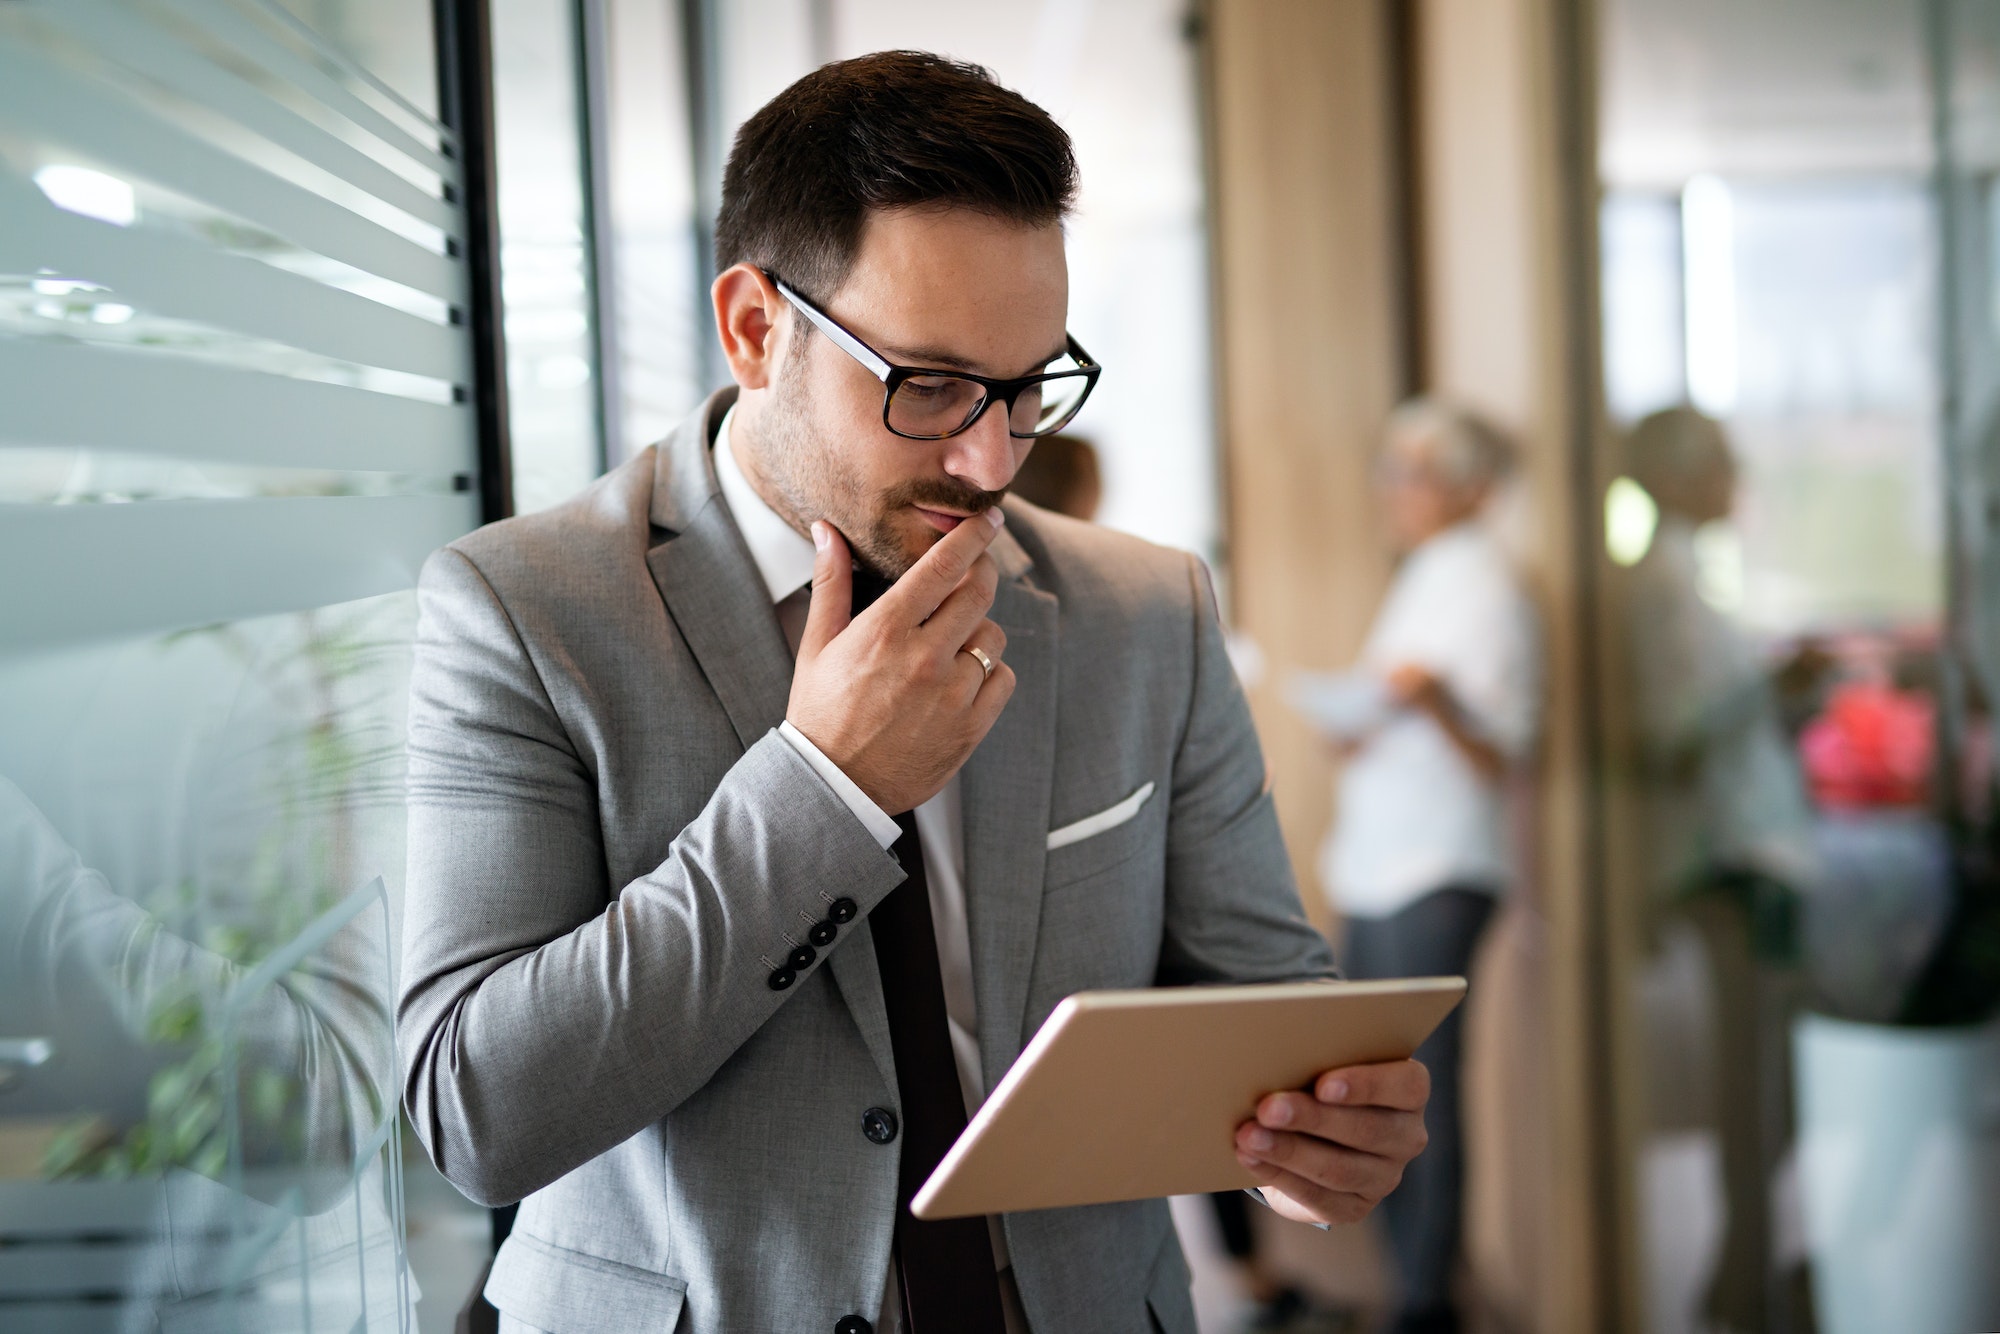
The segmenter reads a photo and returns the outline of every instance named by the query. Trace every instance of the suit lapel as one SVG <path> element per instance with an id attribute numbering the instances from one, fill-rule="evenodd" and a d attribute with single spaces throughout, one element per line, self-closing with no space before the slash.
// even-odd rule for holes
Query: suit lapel
<path id="1" fill-rule="evenodd" d="M 785 717 L 792 671 L 791 657 L 765 587 L 747 547 L 718 491 L 709 450 L 715 427 L 734 394 L 718 394 L 663 445 L 657 466 L 652 519 L 674 535 L 648 552 L 647 563 L 662 598 L 746 750 Z"/>
<path id="2" fill-rule="evenodd" d="M 1008 634 L 1005 660 L 1017 676 L 1017 690 L 991 731 L 961 771 L 967 910 L 983 1072 L 988 1091 L 1021 1050 L 1028 988 L 1039 928 L 1056 742 L 1058 666 L 1058 602 L 1027 580 L 1028 556 L 1004 529 L 992 548 L 1003 572 L 991 616 Z"/>

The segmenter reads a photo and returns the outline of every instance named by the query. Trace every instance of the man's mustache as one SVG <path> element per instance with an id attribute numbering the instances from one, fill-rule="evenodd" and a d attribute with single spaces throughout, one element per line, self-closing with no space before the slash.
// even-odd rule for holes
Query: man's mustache
<path id="1" fill-rule="evenodd" d="M 990 491 L 947 480 L 926 479 L 920 481 L 901 484 L 889 490 L 884 496 L 884 511 L 889 512 L 912 505 L 930 509 L 969 515 L 981 513 L 998 505 L 1008 493 L 1006 489 Z"/>

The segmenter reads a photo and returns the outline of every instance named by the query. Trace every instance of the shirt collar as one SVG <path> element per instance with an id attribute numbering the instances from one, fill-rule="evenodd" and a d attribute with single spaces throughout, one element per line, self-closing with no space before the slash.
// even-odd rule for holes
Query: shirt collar
<path id="1" fill-rule="evenodd" d="M 781 602 L 812 580 L 816 552 L 811 540 L 798 532 L 764 501 L 741 470 L 732 447 L 731 428 L 735 410 L 732 405 L 719 424 L 714 441 L 714 460 L 719 486 L 773 602 Z"/>

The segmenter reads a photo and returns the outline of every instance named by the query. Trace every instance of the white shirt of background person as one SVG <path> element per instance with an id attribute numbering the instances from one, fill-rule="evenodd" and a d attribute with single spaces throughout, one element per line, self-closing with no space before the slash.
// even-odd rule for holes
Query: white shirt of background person
<path id="1" fill-rule="evenodd" d="M 1507 462 L 1504 443 L 1482 426 L 1474 441 L 1441 438 L 1466 422 L 1448 410 L 1420 402 L 1393 418 L 1383 462 L 1383 510 L 1398 541 L 1409 548 L 1356 663 L 1357 673 L 1396 683 L 1399 677 L 1433 681 L 1429 708 L 1410 701 L 1392 709 L 1368 733 L 1351 739 L 1338 789 L 1338 819 L 1319 857 L 1322 884 L 1342 914 L 1371 917 L 1391 916 L 1430 892 L 1449 887 L 1506 890 L 1515 864 L 1508 837 L 1506 772 L 1527 760 L 1537 742 L 1543 690 L 1539 619 L 1501 544 L 1481 519 L 1481 509 Z M 1451 457 L 1452 446 L 1472 457 Z"/>

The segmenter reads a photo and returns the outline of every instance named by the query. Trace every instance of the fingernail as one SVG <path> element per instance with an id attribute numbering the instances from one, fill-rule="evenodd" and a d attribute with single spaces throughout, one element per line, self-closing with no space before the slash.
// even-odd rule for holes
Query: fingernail
<path id="1" fill-rule="evenodd" d="M 1246 1168 L 1255 1168 L 1258 1164 L 1258 1160 L 1253 1156 L 1239 1150 L 1236 1154 L 1236 1158 L 1241 1165 Z"/>
<path id="2" fill-rule="evenodd" d="M 826 524 L 822 521 L 814 521 L 811 526 L 812 539 L 817 550 L 824 551 L 829 547 L 830 539 Z"/>
<path id="3" fill-rule="evenodd" d="M 1318 1100 L 1329 1103 L 1343 1102 L 1351 1091 L 1346 1081 L 1336 1080 L 1321 1087 Z"/>
<path id="4" fill-rule="evenodd" d="M 984 512 L 991 526 L 997 529 L 1004 523 L 1004 517 L 996 504 Z"/>
<path id="5" fill-rule="evenodd" d="M 1246 1135 L 1246 1143 L 1250 1150 L 1259 1153 L 1267 1152 L 1274 1146 L 1275 1140 L 1270 1132 L 1260 1127 L 1255 1127 Z"/>
<path id="6" fill-rule="evenodd" d="M 1294 1109 L 1285 1098 L 1272 1098 L 1260 1109 L 1259 1119 L 1268 1125 L 1279 1127 L 1290 1125 L 1294 1117 Z"/>

